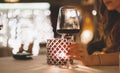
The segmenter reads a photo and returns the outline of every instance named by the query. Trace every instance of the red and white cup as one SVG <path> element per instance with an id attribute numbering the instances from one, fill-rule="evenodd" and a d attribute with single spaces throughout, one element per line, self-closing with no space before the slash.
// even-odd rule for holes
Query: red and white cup
<path id="1" fill-rule="evenodd" d="M 67 63 L 68 58 L 67 54 L 69 49 L 68 47 L 69 43 L 70 45 L 72 41 L 70 39 L 69 41 L 66 39 L 58 38 L 54 38 L 56 39 L 48 39 L 47 42 L 47 46 L 46 44 L 47 50 L 47 62 L 48 64 L 57 65 L 63 65 Z M 70 63 L 73 63 L 72 59 L 71 61 L 70 59 Z"/>

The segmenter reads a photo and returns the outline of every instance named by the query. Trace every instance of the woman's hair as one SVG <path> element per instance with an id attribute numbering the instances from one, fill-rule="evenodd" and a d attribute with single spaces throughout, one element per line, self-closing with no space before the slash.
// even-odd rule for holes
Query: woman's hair
<path id="1" fill-rule="evenodd" d="M 103 49 L 103 48 L 107 48 L 104 50 L 105 52 L 109 52 L 113 51 L 111 52 L 115 51 L 118 51 L 120 47 L 119 45 L 120 41 L 120 36 L 117 34 L 120 34 L 120 28 L 119 30 L 120 26 L 120 13 L 116 12 L 118 11 L 112 10 L 111 11 L 107 9 L 103 2 L 103 0 L 95 0 L 96 4 L 97 16 L 98 23 L 94 26 L 96 27 L 95 30 L 96 30 L 95 33 L 93 41 L 88 44 L 88 51 L 90 55 L 93 51 L 99 50 L 97 51 L 103 51 Z M 93 50 L 91 53 L 91 49 Z"/>
<path id="2" fill-rule="evenodd" d="M 100 24 L 98 26 L 99 29 L 101 25 L 102 28 L 103 26 L 102 30 L 100 30 L 100 35 L 101 37 L 101 32 L 103 33 L 102 38 L 103 36 L 104 40 L 109 41 L 107 40 L 110 36 L 111 42 L 112 40 L 112 44 L 113 45 L 109 46 L 109 48 L 106 43 L 106 47 L 108 47 L 107 50 L 106 48 L 106 52 L 112 50 L 110 51 L 116 50 L 114 51 L 118 51 L 120 47 L 119 45 L 120 39 L 119 41 L 120 37 L 118 35 L 120 32 L 119 27 L 120 27 L 119 23 L 120 25 L 120 13 L 115 10 L 108 10 L 105 5 L 104 6 L 103 0 L 96 0 L 97 2 L 98 7 L 97 8 L 99 21 L 98 21 Z"/>
<path id="3" fill-rule="evenodd" d="M 98 7 L 97 5 L 97 7 L 99 20 L 97 21 L 101 22 L 101 23 L 104 28 L 103 29 L 105 30 L 103 30 L 105 34 L 109 34 L 107 33 L 111 31 L 114 24 L 118 21 L 119 17 L 119 13 L 117 11 L 113 10 L 111 11 L 107 9 L 103 2 L 103 0 L 96 0 L 97 2 Z"/>

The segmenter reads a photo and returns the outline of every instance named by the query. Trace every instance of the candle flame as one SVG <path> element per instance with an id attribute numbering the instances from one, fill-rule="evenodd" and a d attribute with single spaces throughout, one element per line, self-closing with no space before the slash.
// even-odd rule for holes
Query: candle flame
<path id="1" fill-rule="evenodd" d="M 60 54 L 59 52 L 57 55 L 58 58 L 65 59 L 67 58 L 67 56 L 62 50 Z"/>

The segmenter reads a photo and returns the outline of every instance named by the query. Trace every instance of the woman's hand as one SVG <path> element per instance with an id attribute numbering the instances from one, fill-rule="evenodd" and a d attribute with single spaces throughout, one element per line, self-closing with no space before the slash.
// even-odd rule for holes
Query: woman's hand
<path id="1" fill-rule="evenodd" d="M 76 43 L 72 44 L 68 46 L 69 50 L 68 55 L 71 59 L 74 59 L 79 60 L 83 62 L 83 64 L 88 65 L 90 65 L 92 61 L 92 57 L 88 55 L 88 52 L 86 46 L 82 44 L 81 44 Z"/>

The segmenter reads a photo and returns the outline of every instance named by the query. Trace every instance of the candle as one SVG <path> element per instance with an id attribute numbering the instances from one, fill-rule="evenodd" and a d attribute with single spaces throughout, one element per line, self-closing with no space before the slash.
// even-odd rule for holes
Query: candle
<path id="1" fill-rule="evenodd" d="M 56 39 L 51 39 L 47 40 L 47 46 L 46 44 L 47 50 L 47 63 L 50 64 L 55 64 L 57 65 L 62 64 L 60 65 L 66 64 L 68 59 L 67 55 L 68 51 L 69 48 L 67 46 L 72 42 L 68 42 L 67 39 L 63 39 L 55 38 Z M 72 61 L 71 62 L 72 64 Z"/>

